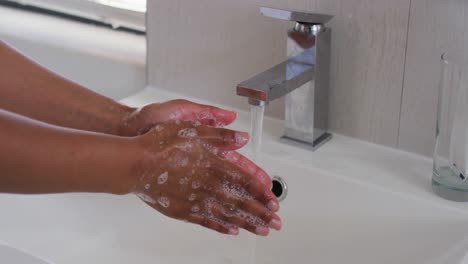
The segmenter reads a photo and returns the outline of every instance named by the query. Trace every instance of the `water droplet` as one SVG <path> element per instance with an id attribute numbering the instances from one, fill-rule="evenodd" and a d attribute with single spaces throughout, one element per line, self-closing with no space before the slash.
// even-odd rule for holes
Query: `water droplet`
<path id="1" fill-rule="evenodd" d="M 170 202 L 169 198 L 165 197 L 160 197 L 159 199 L 158 197 L 158 201 L 157 199 L 158 204 L 165 208 L 168 208 L 170 206 Z"/>
<path id="2" fill-rule="evenodd" d="M 231 204 L 225 203 L 223 206 L 222 214 L 226 216 L 227 217 L 231 217 L 235 215 L 236 211 L 236 210 L 235 206 Z"/>
<path id="3" fill-rule="evenodd" d="M 201 122 L 197 120 L 193 122 L 192 121 L 192 125 L 195 127 L 197 127 L 201 125 Z"/>
<path id="4" fill-rule="evenodd" d="M 167 171 L 163 173 L 158 177 L 157 183 L 160 185 L 163 184 L 168 180 L 168 176 L 169 176 Z"/>
<path id="5" fill-rule="evenodd" d="M 149 190 L 151 186 L 150 184 L 146 184 L 145 187 L 146 190 Z"/>

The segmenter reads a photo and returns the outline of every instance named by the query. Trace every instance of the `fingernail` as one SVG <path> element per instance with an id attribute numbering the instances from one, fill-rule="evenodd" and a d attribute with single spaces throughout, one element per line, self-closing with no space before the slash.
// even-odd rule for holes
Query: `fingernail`
<path id="1" fill-rule="evenodd" d="M 255 232 L 258 235 L 263 236 L 267 236 L 269 233 L 269 228 L 264 226 L 257 226 Z"/>
<path id="2" fill-rule="evenodd" d="M 267 205 L 267 208 L 271 210 L 272 211 L 276 211 L 280 208 L 279 207 L 278 203 L 273 200 L 270 200 Z"/>
<path id="3" fill-rule="evenodd" d="M 278 231 L 281 229 L 281 221 L 277 219 L 272 219 L 269 224 L 269 227 L 274 229 Z"/>
<path id="4" fill-rule="evenodd" d="M 235 140 L 236 144 L 241 145 L 246 144 L 249 139 L 249 134 L 245 132 L 236 132 L 235 135 Z"/>
<path id="5" fill-rule="evenodd" d="M 239 229 L 237 228 L 230 228 L 228 233 L 231 235 L 237 236 L 239 233 Z"/>

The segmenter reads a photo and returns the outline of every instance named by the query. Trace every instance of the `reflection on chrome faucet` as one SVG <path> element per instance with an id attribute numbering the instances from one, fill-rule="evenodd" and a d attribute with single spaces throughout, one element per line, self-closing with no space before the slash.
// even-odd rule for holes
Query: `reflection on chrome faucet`
<path id="1" fill-rule="evenodd" d="M 329 83 L 330 49 L 331 29 L 323 25 L 333 17 L 328 15 L 287 11 L 262 7 L 260 11 L 262 15 L 284 20 L 295 21 L 294 27 L 288 31 L 287 47 L 288 55 L 287 60 L 237 85 L 237 95 L 248 97 L 250 105 L 266 105 L 271 101 L 282 97 L 286 97 L 286 126 L 285 133 L 282 139 L 289 142 L 314 149 L 332 138 L 328 130 L 328 103 Z"/>

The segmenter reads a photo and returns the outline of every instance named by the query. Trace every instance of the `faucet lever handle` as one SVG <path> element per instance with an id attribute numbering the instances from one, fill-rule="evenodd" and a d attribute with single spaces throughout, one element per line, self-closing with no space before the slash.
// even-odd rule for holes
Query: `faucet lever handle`
<path id="1" fill-rule="evenodd" d="M 324 14 L 310 13 L 301 12 L 278 9 L 266 7 L 261 7 L 260 10 L 261 15 L 272 18 L 302 23 L 315 24 L 319 24 L 321 25 L 326 23 L 331 20 L 334 16 Z"/>

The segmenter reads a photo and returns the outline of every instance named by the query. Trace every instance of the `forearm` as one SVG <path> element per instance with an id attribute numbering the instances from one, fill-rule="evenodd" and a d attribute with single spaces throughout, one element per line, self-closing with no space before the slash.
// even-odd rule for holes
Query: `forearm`
<path id="1" fill-rule="evenodd" d="M 20 54 L 0 40 L 0 108 L 48 123 L 66 127 L 117 135 L 121 128 L 122 120 L 134 110 L 111 99 L 93 92 L 49 71 Z"/>
<path id="2" fill-rule="evenodd" d="M 137 151 L 131 139 L 58 127 L 0 110 L 0 192 L 21 193 L 48 193 L 71 192 L 92 192 L 127 193 L 131 188 L 130 178 L 128 176 L 134 173 L 136 163 L 134 161 Z"/>

